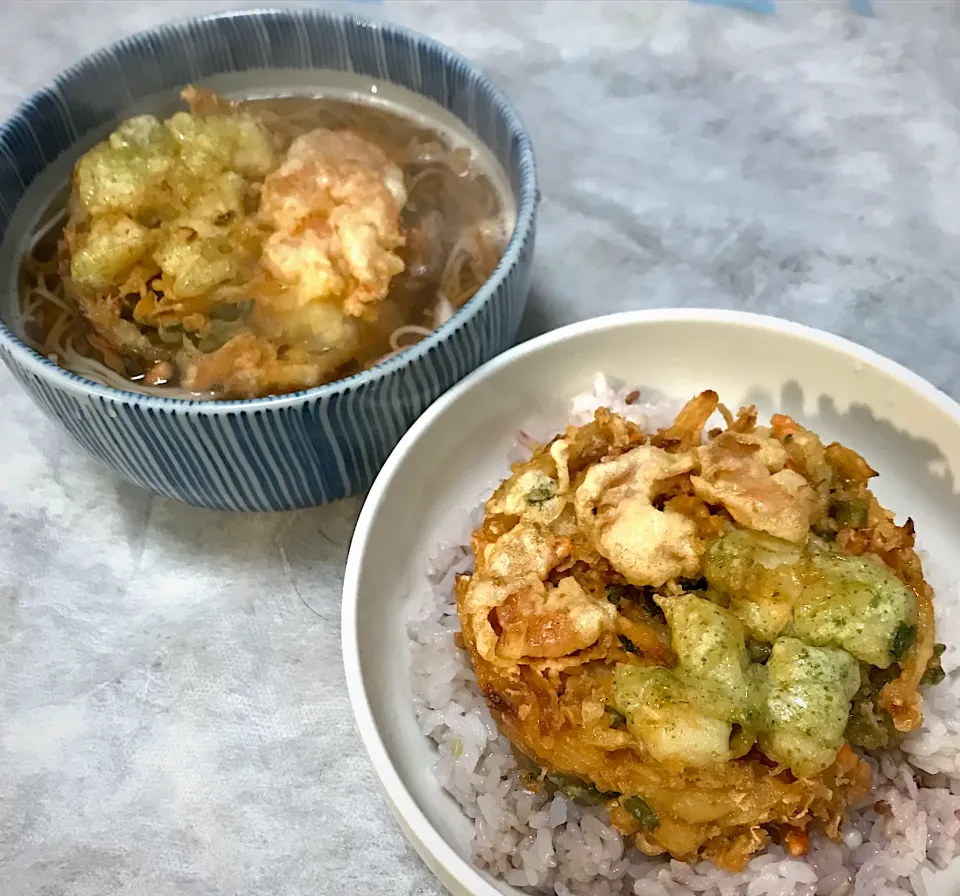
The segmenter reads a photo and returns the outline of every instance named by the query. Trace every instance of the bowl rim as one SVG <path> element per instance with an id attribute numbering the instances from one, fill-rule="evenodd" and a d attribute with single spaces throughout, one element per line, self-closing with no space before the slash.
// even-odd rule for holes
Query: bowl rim
<path id="1" fill-rule="evenodd" d="M 507 96 L 479 66 L 448 46 L 427 35 L 401 25 L 355 15 L 310 8 L 263 8 L 231 10 L 184 18 L 142 29 L 89 53 L 55 75 L 51 82 L 26 96 L 0 124 L 0 138 L 8 136 L 15 121 L 33 116 L 31 108 L 40 98 L 57 91 L 63 83 L 73 80 L 89 66 L 100 67 L 105 57 L 137 45 L 151 35 L 163 43 L 179 40 L 189 29 L 199 25 L 215 26 L 218 22 L 242 20 L 254 22 L 269 18 L 317 28 L 329 28 L 348 23 L 404 38 L 440 57 L 445 68 L 461 65 L 486 89 L 512 138 L 517 140 L 519 151 L 514 165 L 519 174 L 515 225 L 496 267 L 475 295 L 442 324 L 418 342 L 370 368 L 320 386 L 282 395 L 220 401 L 157 396 L 110 387 L 67 370 L 32 349 L 0 319 L 0 348 L 5 348 L 18 366 L 58 388 L 78 394 L 151 409 L 197 415 L 264 410 L 298 405 L 306 400 L 319 400 L 384 380 L 417 361 L 471 323 L 519 264 L 522 250 L 533 233 L 539 199 L 537 168 L 530 135 Z M 0 243 L 9 237 L 6 232 L 0 232 Z M 241 72 L 249 70 L 239 66 L 230 71 Z"/>
<path id="2" fill-rule="evenodd" d="M 749 312 L 695 308 L 661 309 L 621 312 L 576 322 L 538 336 L 503 353 L 476 369 L 432 404 L 405 433 L 380 470 L 364 502 L 349 547 L 342 589 L 341 624 L 341 646 L 348 694 L 359 734 L 390 806 L 402 819 L 401 827 L 419 851 L 424 850 L 473 896 L 502 896 L 502 892 L 486 880 L 480 871 L 452 848 L 428 819 L 400 776 L 381 737 L 367 693 L 359 651 L 359 579 L 368 550 L 370 532 L 385 493 L 398 469 L 428 428 L 475 385 L 522 358 L 585 334 L 609 331 L 625 326 L 667 323 L 708 323 L 749 328 L 796 338 L 839 352 L 855 362 L 866 363 L 897 379 L 960 424 L 960 404 L 905 366 L 849 339 L 781 318 Z"/>

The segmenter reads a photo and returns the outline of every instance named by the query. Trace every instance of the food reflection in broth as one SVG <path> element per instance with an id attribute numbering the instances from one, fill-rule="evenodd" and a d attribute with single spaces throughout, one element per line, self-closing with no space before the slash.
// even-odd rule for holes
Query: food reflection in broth
<path id="1" fill-rule="evenodd" d="M 20 288 L 23 336 L 36 350 L 74 372 L 116 387 L 175 397 L 230 399 L 288 393 L 338 379 L 373 365 L 421 339 L 475 295 L 500 260 L 510 224 L 501 193 L 468 148 L 387 107 L 342 99 L 294 97 L 228 102 L 207 91 L 188 88 L 182 93 L 190 108 L 162 121 L 146 114 L 129 119 L 77 161 L 68 194 L 51 205 L 22 264 Z"/>

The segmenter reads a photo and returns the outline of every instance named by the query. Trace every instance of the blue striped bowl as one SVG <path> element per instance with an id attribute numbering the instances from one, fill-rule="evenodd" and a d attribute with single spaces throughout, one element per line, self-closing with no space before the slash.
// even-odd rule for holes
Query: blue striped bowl
<path id="1" fill-rule="evenodd" d="M 309 10 L 257 11 L 214 16 L 162 27 L 127 38 L 87 58 L 58 76 L 52 85 L 29 97 L 0 129 L 0 357 L 47 415 L 57 421 L 86 449 L 122 477 L 153 492 L 204 507 L 240 510 L 286 510 L 329 502 L 365 490 L 395 444 L 426 407 L 469 372 L 508 347 L 514 340 L 528 294 L 537 202 L 536 174 L 529 136 L 502 95 L 481 72 L 457 54 L 427 38 L 393 26 Z M 11 332 L 18 255 L 40 206 L 29 207 L 31 193 L 60 166 L 59 184 L 78 155 L 108 132 L 123 115 L 169 101 L 184 84 L 247 71 L 251 89 L 286 76 L 299 84 L 315 69 L 336 69 L 391 82 L 428 98 L 453 114 L 486 144 L 507 175 L 517 206 L 517 223 L 502 260 L 480 292 L 434 334 L 373 369 L 318 388 L 282 397 L 213 403 L 151 397 L 110 388 L 69 373 L 28 348 Z"/>

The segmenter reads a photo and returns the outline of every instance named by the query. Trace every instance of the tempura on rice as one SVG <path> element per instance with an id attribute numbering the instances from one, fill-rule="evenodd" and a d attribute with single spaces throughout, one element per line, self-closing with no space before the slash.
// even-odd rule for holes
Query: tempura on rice
<path id="1" fill-rule="evenodd" d="M 848 808 L 870 793 L 871 771 L 864 752 L 887 746 L 922 725 L 923 702 L 917 687 L 941 679 L 930 588 L 924 578 L 910 520 L 898 526 L 868 488 L 875 471 L 852 449 L 822 440 L 787 416 L 777 414 L 764 426 L 751 406 L 733 416 L 710 390 L 690 400 L 672 424 L 652 434 L 606 408 L 535 449 L 494 492 L 472 540 L 475 568 L 456 582 L 461 644 L 469 653 L 480 689 L 500 730 L 511 742 L 529 789 L 560 792 L 582 804 L 604 804 L 611 822 L 644 853 L 692 861 L 704 858 L 727 870 L 739 870 L 773 839 L 794 856 L 805 854 L 814 829 L 839 840 Z M 725 425 L 707 430 L 718 411 Z"/>

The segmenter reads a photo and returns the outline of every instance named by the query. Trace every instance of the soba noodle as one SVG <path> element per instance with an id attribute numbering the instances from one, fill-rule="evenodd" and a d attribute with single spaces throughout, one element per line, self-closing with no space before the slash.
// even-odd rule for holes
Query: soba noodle
<path id="1" fill-rule="evenodd" d="M 377 145 L 402 171 L 407 199 L 401 213 L 401 226 L 407 237 L 406 249 L 400 250 L 405 269 L 393 278 L 373 326 L 366 326 L 363 345 L 326 380 L 330 381 L 375 365 L 411 347 L 445 322 L 469 301 L 497 266 L 507 236 L 503 202 L 493 182 L 474 163 L 469 150 L 448 144 L 441 135 L 392 110 L 341 100 L 293 98 L 241 102 L 238 108 L 256 113 L 268 128 L 286 142 L 315 129 L 347 130 Z M 235 397 L 215 391 L 191 391 L 179 383 L 175 365 L 146 364 L 110 343 L 87 316 L 65 281 L 70 271 L 63 234 L 67 220 L 66 195 L 55 200 L 35 230 L 21 267 L 20 337 L 38 353 L 81 376 L 115 388 L 159 396 L 211 400 Z M 173 350 L 180 342 L 199 353 L 183 328 L 147 330 L 138 324 L 158 351 Z M 241 283 L 218 287 L 216 296 L 257 300 L 255 286 Z"/>

